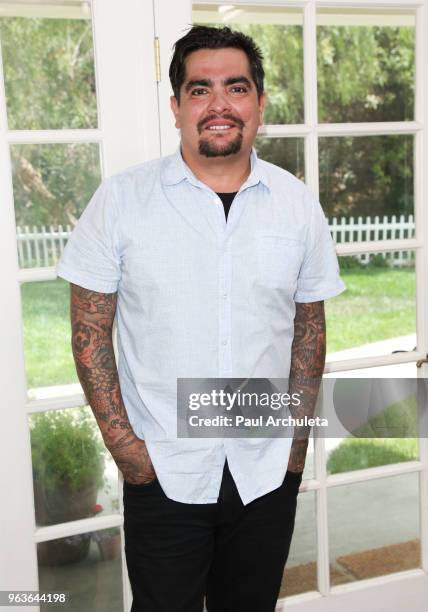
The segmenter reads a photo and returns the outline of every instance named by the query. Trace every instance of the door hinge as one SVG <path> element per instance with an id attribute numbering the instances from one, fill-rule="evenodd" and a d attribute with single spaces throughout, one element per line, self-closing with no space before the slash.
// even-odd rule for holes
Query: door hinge
<path id="1" fill-rule="evenodd" d="M 155 37 L 154 41 L 155 51 L 155 65 L 156 77 L 156 81 L 159 82 L 161 81 L 161 71 L 160 50 L 160 44 L 159 37 Z"/>

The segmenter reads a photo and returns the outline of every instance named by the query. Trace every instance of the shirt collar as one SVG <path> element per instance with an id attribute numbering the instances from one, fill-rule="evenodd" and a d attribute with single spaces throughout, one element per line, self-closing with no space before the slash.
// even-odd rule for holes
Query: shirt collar
<path id="1" fill-rule="evenodd" d="M 204 185 L 195 176 L 183 159 L 180 144 L 174 154 L 164 158 L 162 167 L 161 176 L 162 183 L 166 185 L 174 185 L 179 183 L 184 180 L 188 180 L 192 184 L 199 186 Z M 270 183 L 268 175 L 264 166 L 258 158 L 255 148 L 252 147 L 250 158 L 250 165 L 251 167 L 250 174 L 242 186 L 241 189 L 253 186 L 261 182 L 270 190 Z"/>

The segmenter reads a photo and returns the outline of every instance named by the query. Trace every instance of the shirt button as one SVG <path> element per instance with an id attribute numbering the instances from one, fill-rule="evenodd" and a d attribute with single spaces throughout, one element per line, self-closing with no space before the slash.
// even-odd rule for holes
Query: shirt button
<path id="1" fill-rule="evenodd" d="M 223 339 L 222 342 L 223 345 L 227 345 L 228 343 L 228 339 Z"/>
<path id="2" fill-rule="evenodd" d="M 227 299 L 228 298 L 228 294 L 226 293 L 223 294 L 223 299 Z"/>

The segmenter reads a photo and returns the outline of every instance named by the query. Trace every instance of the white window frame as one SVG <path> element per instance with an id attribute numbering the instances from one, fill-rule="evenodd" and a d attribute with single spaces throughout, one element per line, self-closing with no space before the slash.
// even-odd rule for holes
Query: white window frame
<path id="1" fill-rule="evenodd" d="M 428 24 L 423 0 L 338 0 L 329 2 L 318 0 L 233 0 L 233 6 L 245 5 L 299 7 L 303 10 L 304 63 L 304 96 L 305 122 L 298 125 L 269 125 L 259 129 L 262 135 L 300 137 L 305 139 L 305 181 L 315 194 L 319 196 L 318 153 L 318 141 L 320 136 L 410 134 L 415 136 L 414 159 L 414 184 L 416 236 L 412 239 L 375 241 L 338 245 L 338 255 L 350 255 L 371 252 L 414 249 L 416 253 L 417 271 L 417 349 L 411 352 L 330 362 L 326 366 L 326 373 L 340 372 L 372 367 L 413 362 L 423 359 L 428 355 L 428 315 L 422 306 L 428 303 L 428 213 L 423 209 L 428 192 L 428 178 L 424 168 L 428 159 L 428 79 L 425 73 L 428 66 Z M 425 597 L 415 598 L 415 594 L 428 589 L 428 440 L 419 438 L 420 460 L 328 476 L 326 470 L 326 453 L 324 440 L 316 437 L 314 446 L 315 478 L 303 482 L 301 491 L 315 491 L 316 498 L 317 568 L 319 591 L 288 597 L 278 603 L 277 610 L 333 611 L 360 610 L 363 601 L 367 610 L 374 611 L 373 603 L 376 598 L 383 598 L 383 609 L 399 611 L 410 601 L 414 612 L 425 609 Z M 413 121 L 401 122 L 339 124 L 322 124 L 317 121 L 316 11 L 321 8 L 397 9 L 414 10 L 416 14 L 416 72 L 415 117 Z M 327 488 L 407 473 L 419 473 L 422 568 L 336 586 L 329 586 L 329 555 L 327 505 Z M 160 85 L 160 115 L 162 150 L 164 155 L 173 152 L 179 142 L 169 106 L 169 97 L 172 93 L 167 77 L 172 45 L 192 22 L 192 4 L 229 4 L 219 0 L 179 0 L 175 2 L 172 16 L 169 0 L 155 0 L 156 27 L 160 42 L 163 79 Z M 417 370 L 420 377 L 427 377 L 427 364 Z"/>

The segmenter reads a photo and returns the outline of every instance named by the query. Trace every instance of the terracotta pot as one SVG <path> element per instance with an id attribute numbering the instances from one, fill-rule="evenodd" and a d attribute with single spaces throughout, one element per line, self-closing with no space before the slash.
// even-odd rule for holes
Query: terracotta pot
<path id="1" fill-rule="evenodd" d="M 34 492 L 36 523 L 41 526 L 50 525 L 89 517 L 93 515 L 93 507 L 96 503 L 97 497 L 97 486 L 95 482 L 90 483 L 76 492 L 72 492 L 67 484 L 58 485 L 53 491 L 47 491 L 42 481 L 34 480 Z"/>

